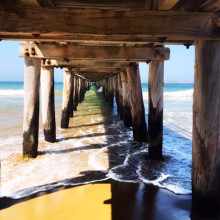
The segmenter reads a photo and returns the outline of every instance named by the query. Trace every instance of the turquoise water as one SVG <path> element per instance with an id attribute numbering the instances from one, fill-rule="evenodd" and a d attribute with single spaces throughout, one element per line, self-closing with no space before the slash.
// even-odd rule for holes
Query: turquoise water
<path id="1" fill-rule="evenodd" d="M 193 83 L 165 83 L 164 90 L 165 92 L 182 91 L 190 89 L 193 89 Z M 0 82 L 0 90 L 22 90 L 23 88 L 23 82 Z M 61 82 L 56 82 L 55 85 L 55 90 L 58 91 L 62 91 L 63 87 L 63 83 Z M 148 91 L 148 84 L 146 83 L 142 83 L 142 89 L 144 92 Z"/>
<path id="2" fill-rule="evenodd" d="M 164 90 L 164 133 L 163 148 L 164 162 L 154 162 L 154 165 L 149 161 L 144 160 L 142 155 L 146 154 L 146 146 L 141 147 L 139 150 L 135 148 L 136 151 L 128 154 L 125 161 L 122 165 L 111 170 L 108 175 L 111 178 L 121 181 L 128 181 L 132 182 L 141 181 L 147 183 L 151 183 L 160 187 L 168 189 L 176 193 L 184 194 L 191 192 L 191 174 L 192 152 L 192 113 L 193 91 L 193 83 L 165 83 Z M 22 139 L 23 102 L 23 82 L 0 82 L 0 100 L 1 104 L 0 109 L 0 149 L 2 154 L 6 151 L 16 151 L 16 149 L 21 147 Z M 62 97 L 63 83 L 55 83 L 55 95 L 56 117 L 56 121 L 59 122 L 61 113 Z M 147 122 L 148 104 L 148 84 L 143 82 L 142 86 L 143 96 Z M 123 172 L 123 169 L 129 170 L 130 163 L 132 168 L 136 167 L 135 173 L 139 175 L 138 180 L 132 178 L 136 175 Z M 43 137 L 42 130 L 41 129 L 39 137 L 42 141 Z M 118 124 L 119 118 L 117 122 L 114 126 L 123 126 L 121 122 Z M 130 146 L 132 138 L 126 143 Z M 42 123 L 40 119 L 40 128 Z M 134 160 L 136 164 L 132 164 Z M 59 131 L 59 124 L 57 128 Z M 149 167 L 151 167 L 149 174 Z"/>
<path id="3" fill-rule="evenodd" d="M 193 89 L 194 84 L 192 83 L 165 83 L 164 86 L 164 91 L 167 92 L 185 91 L 191 89 Z M 148 90 L 148 83 L 142 83 L 142 90 L 143 92 L 147 92 Z"/>

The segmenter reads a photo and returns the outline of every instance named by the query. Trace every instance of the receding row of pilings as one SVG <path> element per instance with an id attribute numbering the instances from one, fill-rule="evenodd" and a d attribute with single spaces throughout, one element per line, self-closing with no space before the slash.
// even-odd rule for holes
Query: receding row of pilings
<path id="1" fill-rule="evenodd" d="M 148 130 L 146 125 L 145 116 L 145 112 L 142 93 L 141 83 L 138 64 L 136 63 L 130 63 L 126 69 L 120 71 L 119 74 L 113 76 L 102 80 L 97 82 L 98 86 L 102 86 L 104 96 L 111 106 L 113 106 L 113 100 L 115 95 L 117 105 L 117 109 L 121 119 L 123 120 L 126 127 L 133 127 L 133 136 L 135 141 L 144 142 L 149 142 L 149 150 L 148 157 L 151 159 L 162 159 L 162 151 L 163 129 L 163 89 L 164 67 L 164 61 L 151 61 L 149 69 L 149 101 Z"/>
<path id="2" fill-rule="evenodd" d="M 98 86 L 103 86 L 103 92 L 104 96 L 111 106 L 113 106 L 113 100 L 115 95 L 117 105 L 117 109 L 120 116 L 120 118 L 124 120 L 124 125 L 127 127 L 133 126 L 133 132 L 134 140 L 142 142 L 147 142 L 148 138 L 147 132 L 147 128 L 145 120 L 145 113 L 142 94 L 141 84 L 139 71 L 138 64 L 134 63 L 130 63 L 129 67 L 125 70 L 122 70 L 119 74 L 97 82 Z"/>
<path id="3" fill-rule="evenodd" d="M 192 182 L 192 211 L 203 216 L 213 217 L 220 216 L 220 101 L 219 97 L 220 91 L 220 41 L 198 41 L 195 45 L 195 75 L 194 86 L 193 109 L 193 139 Z M 133 132 L 134 140 L 141 141 L 147 141 L 148 136 L 149 151 L 148 154 L 149 158 L 157 159 L 161 159 L 162 155 L 163 117 L 163 91 L 164 61 L 151 61 L 149 68 L 149 94 L 148 101 L 149 105 L 148 116 L 148 135 L 145 122 L 143 102 L 141 90 L 140 78 L 137 64 L 131 63 L 129 67 L 122 71 L 116 76 L 98 82 L 103 88 L 104 95 L 111 104 L 112 102 L 112 89 L 114 89 L 118 110 L 120 117 L 124 120 L 125 126 L 130 126 L 130 121 L 132 117 Z M 115 87 L 106 88 L 113 84 Z"/>
<path id="4" fill-rule="evenodd" d="M 40 78 L 41 75 L 41 85 L 42 107 L 42 112 L 43 128 L 44 132 L 45 140 L 49 142 L 56 142 L 56 127 L 55 112 L 54 89 L 54 67 L 48 66 L 44 66 L 40 59 L 29 58 L 25 58 L 24 88 L 24 110 L 23 133 L 23 155 L 26 157 L 36 157 L 38 153 L 37 151 L 38 147 L 39 116 L 39 100 Z M 69 124 L 69 118 L 73 116 L 73 111 L 76 111 L 78 103 L 82 102 L 84 98 L 85 93 L 90 87 L 90 82 L 76 75 L 72 69 L 65 69 L 64 75 L 63 98 L 62 108 L 61 123 L 61 128 L 68 128 Z"/>
<path id="5" fill-rule="evenodd" d="M 220 41 L 199 41 L 195 43 L 196 51 L 195 76 L 194 87 L 193 122 L 193 151 L 192 174 L 192 206 L 194 211 L 204 216 L 216 216 L 219 214 L 220 200 L 220 118 L 220 101 L 219 97 L 220 91 Z M 160 159 L 162 155 L 163 111 L 163 72 L 164 66 L 163 61 L 151 61 L 149 72 L 149 96 L 148 100 L 149 104 L 148 132 L 145 120 L 145 116 L 138 65 L 135 63 L 130 63 L 130 65 L 116 76 L 97 82 L 97 84 L 103 87 L 103 92 L 108 102 L 113 106 L 114 93 L 115 95 L 118 109 L 120 116 L 124 121 L 126 126 L 130 126 L 132 120 L 134 139 L 138 141 L 148 141 L 149 147 L 149 158 Z M 37 155 L 39 112 L 39 84 L 41 64 L 39 59 L 31 59 L 25 58 L 25 65 L 24 94 L 24 139 L 23 144 L 24 154 L 33 157 Z M 44 101 L 45 107 L 44 121 L 46 133 L 49 135 L 54 123 L 53 111 L 54 107 L 54 101 L 50 101 L 55 94 L 42 91 L 42 96 L 45 92 L 49 97 L 42 98 L 49 101 Z M 80 91 L 82 84 L 81 79 L 76 82 L 78 89 L 73 92 L 74 103 L 79 101 L 83 95 Z M 68 119 L 70 117 L 72 110 L 67 110 L 68 106 L 74 106 L 76 109 L 76 104 L 70 105 L 68 101 L 65 101 L 62 114 Z M 71 91 L 70 81 L 67 76 L 64 85 L 64 89 Z M 45 89 L 52 90 L 54 84 L 47 84 L 45 81 Z M 44 68 L 44 72 L 53 72 L 53 70 Z M 72 97 L 67 96 L 67 100 L 72 100 Z M 53 79 L 53 75 L 47 78 L 49 80 Z M 88 87 L 84 81 L 84 88 Z"/>

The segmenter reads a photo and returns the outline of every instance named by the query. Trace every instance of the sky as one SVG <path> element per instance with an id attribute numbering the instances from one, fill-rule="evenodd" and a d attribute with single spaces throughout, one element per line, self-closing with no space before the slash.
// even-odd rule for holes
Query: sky
<path id="1" fill-rule="evenodd" d="M 170 61 L 165 61 L 164 68 L 164 82 L 194 82 L 194 64 L 195 60 L 194 53 L 194 46 L 191 46 L 190 49 L 186 49 L 185 46 L 173 46 L 167 45 L 170 49 Z M 0 41 L 0 81 L 23 81 L 24 73 L 24 59 L 19 57 L 18 45 L 23 42 L 13 41 Z M 149 69 L 147 63 L 140 63 L 139 68 L 140 66 L 141 82 L 148 82 L 148 73 Z M 55 68 L 55 82 L 63 82 L 63 70 L 59 68 Z"/>

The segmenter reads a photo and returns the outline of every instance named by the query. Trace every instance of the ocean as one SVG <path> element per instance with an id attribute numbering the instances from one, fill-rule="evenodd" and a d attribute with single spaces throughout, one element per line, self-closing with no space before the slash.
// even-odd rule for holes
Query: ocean
<path id="1" fill-rule="evenodd" d="M 40 116 L 39 145 L 39 155 L 36 159 L 24 160 L 21 155 L 22 149 L 23 93 L 23 82 L 0 82 L 0 138 L 1 172 L 1 196 L 5 196 L 13 198 L 21 198 L 39 192 L 52 189 L 59 186 L 75 185 L 91 183 L 111 179 L 123 182 L 149 183 L 168 190 L 176 194 L 191 194 L 191 188 L 192 140 L 192 115 L 193 83 L 165 83 L 164 90 L 164 127 L 163 150 L 164 161 L 157 161 L 147 160 L 147 144 L 133 141 L 131 128 L 125 128 L 119 118 L 115 103 L 113 109 L 109 111 L 107 106 L 101 109 L 99 103 L 88 102 L 79 106 L 78 111 L 74 113 L 75 117 L 71 119 L 71 124 L 70 129 L 59 129 L 60 123 L 63 83 L 55 83 L 55 105 L 57 129 L 57 142 L 52 144 L 44 141 L 41 118 Z M 142 82 L 142 88 L 147 122 L 148 102 L 148 84 Z M 95 96 L 94 92 L 88 95 Z"/>

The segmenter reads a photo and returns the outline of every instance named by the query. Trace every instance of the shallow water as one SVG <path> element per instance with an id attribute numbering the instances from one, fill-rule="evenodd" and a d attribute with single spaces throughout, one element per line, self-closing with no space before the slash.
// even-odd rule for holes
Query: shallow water
<path id="1" fill-rule="evenodd" d="M 0 117 L 1 123 L 0 127 L 1 175 L 1 196 L 7 196 L 15 198 L 23 197 L 40 191 L 44 191 L 59 186 L 85 184 L 98 181 L 102 181 L 110 178 L 115 180 L 128 182 L 149 183 L 168 189 L 178 194 L 186 194 L 191 193 L 191 142 L 192 91 L 191 87 L 178 91 L 172 87 L 172 91 L 165 91 L 164 124 L 164 162 L 146 160 L 148 151 L 147 144 L 134 142 L 132 136 L 132 129 L 124 127 L 117 114 L 116 108 L 111 109 L 104 100 L 101 94 L 91 91 L 87 93 L 85 101 L 78 106 L 78 110 L 71 119 L 69 129 L 59 129 L 61 110 L 61 91 L 56 92 L 56 111 L 57 133 L 57 142 L 52 144 L 44 141 L 42 131 L 42 124 L 40 121 L 39 148 L 39 156 L 33 160 L 24 160 L 21 155 L 22 145 L 22 128 L 23 106 L 22 88 L 17 88 L 17 97 L 13 96 L 1 95 L 0 89 L 0 100 L 5 104 L 0 107 Z M 147 91 L 145 85 L 143 85 L 143 93 L 146 110 L 147 113 Z"/>

